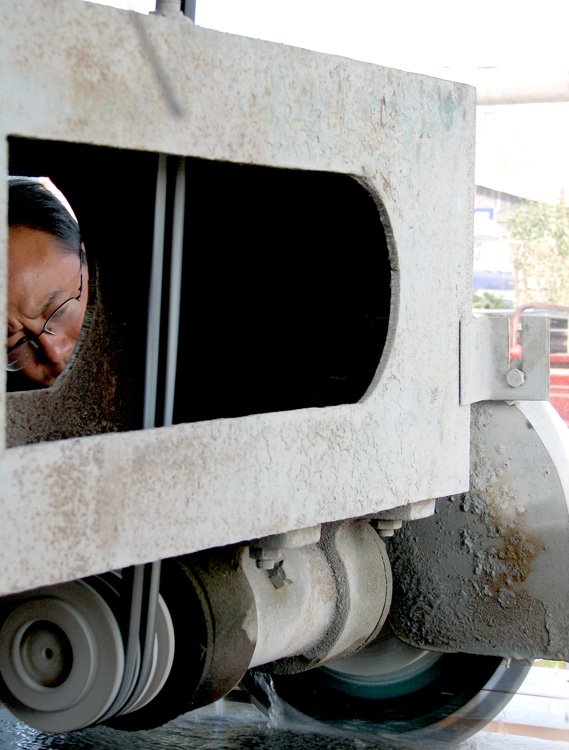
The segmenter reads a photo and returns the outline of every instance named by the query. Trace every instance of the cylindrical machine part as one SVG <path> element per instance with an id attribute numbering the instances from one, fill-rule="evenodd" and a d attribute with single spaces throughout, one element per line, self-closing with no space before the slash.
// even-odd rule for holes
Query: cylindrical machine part
<path id="1" fill-rule="evenodd" d="M 286 576 L 284 585 L 277 588 L 271 581 L 270 572 L 258 567 L 255 560 L 246 555 L 242 563 L 255 597 L 258 629 L 257 640 L 250 667 L 255 667 L 277 659 L 295 655 L 308 649 L 323 637 L 333 618 L 336 605 L 336 594 L 333 574 L 321 549 L 315 545 L 298 549 L 283 550 L 284 558 L 281 566 L 282 574 Z"/>
<path id="2" fill-rule="evenodd" d="M 156 5 L 156 10 L 152 13 L 171 17 L 179 16 L 183 15 L 181 8 L 182 0 L 157 0 Z"/>
<path id="3" fill-rule="evenodd" d="M 0 629 L 0 692 L 2 699 L 18 718 L 44 731 L 62 732 L 82 728 L 102 717 L 118 692 L 124 668 L 124 651 L 120 630 L 109 604 L 91 587 L 80 581 L 38 590 L 5 600 L 5 614 Z"/>
<path id="4" fill-rule="evenodd" d="M 253 555 L 249 547 L 227 546 L 163 562 L 153 641 L 137 629 L 132 632 L 124 616 L 124 601 L 129 602 L 129 578 L 112 573 L 4 599 L 0 604 L 0 693 L 18 717 L 45 731 L 69 731 L 100 721 L 124 729 L 150 728 L 220 698 L 237 685 L 249 668 L 263 666 L 265 671 L 293 673 L 352 652 L 369 642 L 382 626 L 390 607 L 392 580 L 384 543 L 366 521 L 349 521 L 324 525 L 320 542 L 276 551 L 267 540 L 260 540 Z M 154 644 L 152 670 L 140 668 L 143 643 Z M 125 653 L 138 653 L 133 676 L 126 669 Z M 119 699 L 123 683 L 129 685 L 123 701 Z"/>
<path id="5" fill-rule="evenodd" d="M 362 520 L 340 524 L 332 539 L 345 574 L 341 592 L 344 598 L 345 617 L 343 626 L 338 638 L 330 650 L 319 662 L 328 661 L 349 655 L 375 638 L 383 626 L 390 609 L 392 592 L 392 573 L 384 542 L 368 522 Z M 334 569 L 338 572 L 338 567 L 334 564 Z M 322 542 L 326 543 L 325 535 Z"/>
<path id="6" fill-rule="evenodd" d="M 257 568 L 254 561 L 245 559 L 242 563 L 255 598 L 258 628 L 257 642 L 250 666 L 255 667 L 276 661 L 271 667 L 279 671 L 300 671 L 316 664 L 351 653 L 371 640 L 379 631 L 387 616 L 391 600 L 392 582 L 389 563 L 383 542 L 366 521 L 354 521 L 324 526 L 321 543 L 302 548 L 282 550 L 281 579 L 285 583 L 277 588 L 271 583 L 271 573 Z"/>

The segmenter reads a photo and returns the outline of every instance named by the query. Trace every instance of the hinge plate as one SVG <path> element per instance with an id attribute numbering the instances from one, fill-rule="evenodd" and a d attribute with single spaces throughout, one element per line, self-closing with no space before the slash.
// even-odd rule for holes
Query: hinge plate
<path id="1" fill-rule="evenodd" d="M 502 401 L 549 401 L 549 318 L 535 318 L 523 321 L 522 338 L 523 359 L 510 362 L 509 319 L 501 316 L 478 318 L 462 316 L 460 323 L 460 404 L 465 405 L 487 400 Z"/>

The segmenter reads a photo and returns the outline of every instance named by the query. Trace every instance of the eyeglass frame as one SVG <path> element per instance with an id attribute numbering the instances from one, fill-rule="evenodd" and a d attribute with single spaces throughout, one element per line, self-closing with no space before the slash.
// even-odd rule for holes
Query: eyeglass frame
<path id="1" fill-rule="evenodd" d="M 83 291 L 83 250 L 82 245 L 79 252 L 80 260 L 80 286 L 78 295 L 67 299 L 58 306 L 49 316 L 46 320 L 40 333 L 36 335 L 34 334 L 25 335 L 15 344 L 7 349 L 7 357 L 26 343 L 35 343 L 37 348 L 35 350 L 36 352 L 39 347 L 38 338 L 45 333 L 52 335 L 59 335 L 58 333 L 47 329 L 49 322 L 57 313 L 65 305 L 72 300 L 80 301 Z M 18 370 L 11 370 L 7 364 L 7 370 L 14 372 Z M 34 362 L 37 357 L 37 355 L 33 357 Z"/>

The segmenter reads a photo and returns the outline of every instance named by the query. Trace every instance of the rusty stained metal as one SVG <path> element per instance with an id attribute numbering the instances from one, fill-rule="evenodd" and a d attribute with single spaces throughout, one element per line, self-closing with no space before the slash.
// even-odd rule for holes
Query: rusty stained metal
<path id="1" fill-rule="evenodd" d="M 414 645 L 441 651 L 474 653 L 532 659 L 537 658 L 566 659 L 569 655 L 569 554 L 568 469 L 562 453 L 569 439 L 560 419 L 549 404 L 533 403 L 520 406 L 486 402 L 473 406 L 471 472 L 471 491 L 438 500 L 435 517 L 408 524 L 391 543 L 390 554 L 394 571 L 395 590 L 391 621 L 396 634 Z"/>

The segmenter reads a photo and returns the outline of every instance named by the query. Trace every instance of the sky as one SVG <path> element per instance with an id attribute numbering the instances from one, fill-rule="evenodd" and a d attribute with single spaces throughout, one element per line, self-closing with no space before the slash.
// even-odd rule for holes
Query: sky
<path id="1" fill-rule="evenodd" d="M 196 0 L 196 23 L 200 26 L 348 57 L 387 66 L 476 85 L 495 72 L 521 82 L 538 77 L 544 80 L 569 80 L 569 59 L 567 37 L 569 25 L 569 0 L 542 0 L 538 3 L 526 3 L 519 0 L 477 0 L 475 4 L 455 0 L 299 0 Z M 551 201 L 558 200 L 563 191 L 569 196 L 569 152 L 566 135 L 569 131 L 569 103 L 542 105 L 517 105 L 478 109 L 476 184 L 533 199 Z M 103 4 L 146 13 L 155 8 L 156 0 L 98 0 Z"/>
<path id="2" fill-rule="evenodd" d="M 432 0 L 428 2 L 413 0 L 249 0 L 196 0 L 196 24 L 210 28 L 289 44 L 416 72 L 427 72 L 446 67 L 466 69 L 480 67 L 567 69 L 567 29 L 569 25 L 569 2 L 565 0 L 540 0 L 539 4 L 508 0 L 480 0 L 468 4 L 459 0 Z M 155 8 L 155 0 L 102 0 L 106 4 L 147 13 Z"/>

